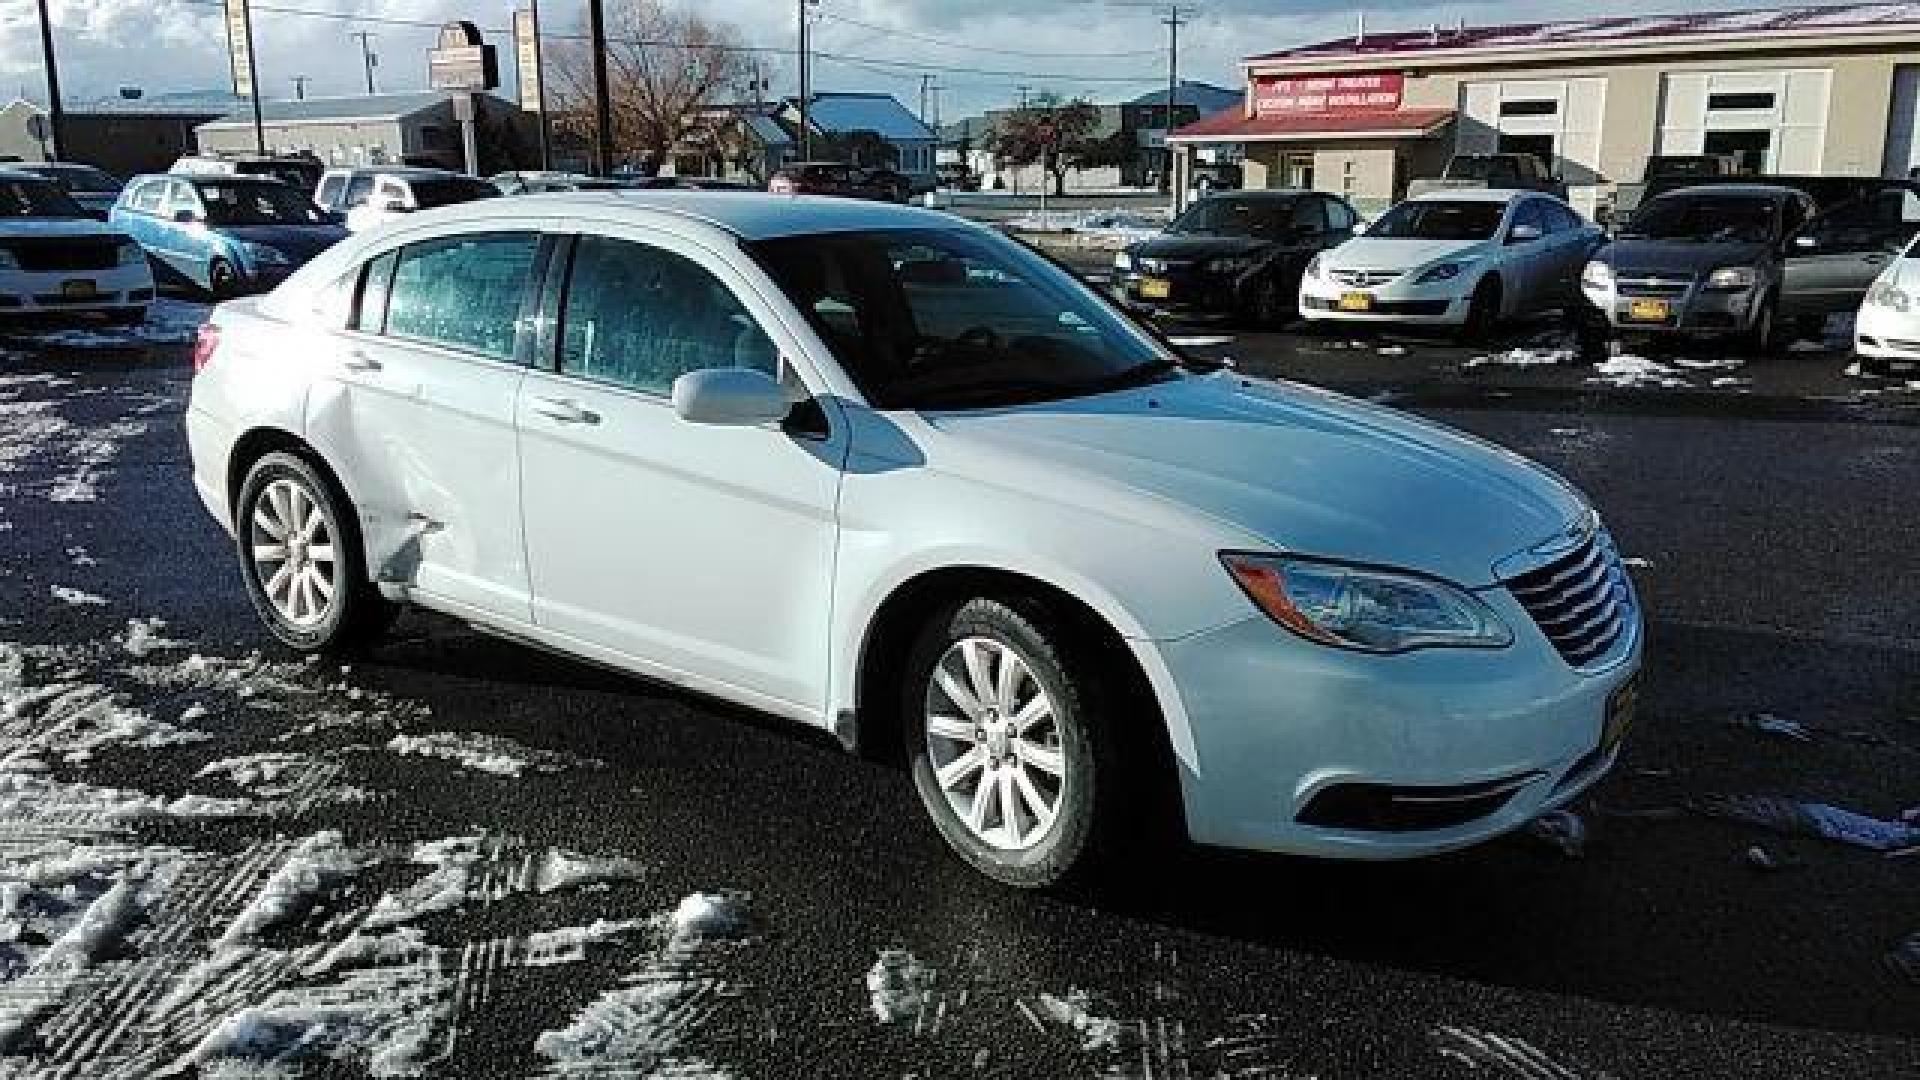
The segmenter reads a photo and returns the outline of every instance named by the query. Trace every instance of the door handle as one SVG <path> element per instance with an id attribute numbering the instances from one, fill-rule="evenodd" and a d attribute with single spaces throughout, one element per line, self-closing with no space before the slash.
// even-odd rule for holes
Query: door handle
<path id="1" fill-rule="evenodd" d="M 598 424 L 600 417 L 569 399 L 543 398 L 534 398 L 529 407 L 534 413 L 562 424 Z"/>
<path id="2" fill-rule="evenodd" d="M 357 373 L 367 373 L 380 371 L 382 367 L 381 363 L 362 351 L 354 350 L 348 354 L 342 366 L 347 371 Z"/>

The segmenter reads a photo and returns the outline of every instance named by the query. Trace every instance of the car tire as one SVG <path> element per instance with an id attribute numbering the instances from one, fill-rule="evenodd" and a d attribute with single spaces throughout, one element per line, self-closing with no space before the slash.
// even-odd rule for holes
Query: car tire
<path id="1" fill-rule="evenodd" d="M 1246 319 L 1250 329 L 1270 331 L 1280 330 L 1298 317 L 1298 288 L 1291 292 L 1287 290 L 1279 272 L 1275 271 L 1264 275 L 1253 288 Z"/>
<path id="2" fill-rule="evenodd" d="M 945 840 L 963 861 L 993 880 L 1018 889 L 1041 889 L 1097 877 L 1113 838 L 1127 833 L 1128 806 L 1111 715 L 1105 709 L 1100 665 L 1074 635 L 1068 623 L 1039 603 L 979 597 L 944 607 L 924 628 L 909 654 L 901 701 L 907 758 L 917 794 Z"/>
<path id="3" fill-rule="evenodd" d="M 301 653 L 336 654 L 355 652 L 377 640 L 390 627 L 398 609 L 368 582 L 355 508 L 332 480 L 308 458 L 292 453 L 276 452 L 261 457 L 249 470 L 235 505 L 235 543 L 250 601 L 271 632 L 285 645 Z M 289 544 L 289 532 L 300 538 Z"/>
<path id="4" fill-rule="evenodd" d="M 1466 318 L 1458 332 L 1459 340 L 1467 344 L 1483 344 L 1489 341 L 1499 326 L 1503 287 L 1497 274 L 1490 274 L 1478 283 L 1470 299 Z"/>
<path id="5" fill-rule="evenodd" d="M 1783 352 L 1793 335 L 1786 333 L 1780 325 L 1778 297 L 1770 294 L 1762 302 L 1745 336 L 1744 344 L 1754 355 L 1769 356 Z"/>
<path id="6" fill-rule="evenodd" d="M 231 299 L 238 295 L 240 290 L 240 281 L 238 273 L 230 263 L 223 259 L 216 258 L 209 263 L 207 275 L 207 294 L 218 301 Z"/>

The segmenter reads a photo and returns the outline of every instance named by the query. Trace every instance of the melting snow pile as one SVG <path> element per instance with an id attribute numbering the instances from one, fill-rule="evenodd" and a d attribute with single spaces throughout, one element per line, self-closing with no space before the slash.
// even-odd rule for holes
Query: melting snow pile
<path id="1" fill-rule="evenodd" d="M 1691 385 L 1677 369 L 1647 358 L 1629 354 L 1623 354 L 1594 365 L 1599 377 L 1586 380 L 1591 384 L 1600 384 L 1623 388 L 1659 387 L 1664 388 L 1685 388 Z"/>
<path id="2" fill-rule="evenodd" d="M 1578 357 L 1574 349 L 1563 346 L 1549 349 L 1529 348 L 1522 347 L 1510 349 L 1505 352 L 1478 357 L 1468 361 L 1464 366 L 1469 369 L 1488 366 L 1528 367 L 1561 365 L 1573 363 Z"/>
<path id="3" fill-rule="evenodd" d="M 1037 999 L 1037 1011 L 1022 1001 L 1019 1006 L 1030 1021 L 1044 1033 L 1050 1030 L 1041 1020 L 1041 1016 L 1072 1036 L 1084 1052 L 1108 1052 L 1118 1049 L 1121 1026 L 1113 1019 L 1093 1013 L 1091 997 L 1085 991 L 1075 988 L 1062 997 L 1042 993 Z"/>
<path id="4" fill-rule="evenodd" d="M 442 759 L 467 769 L 515 779 L 530 770 L 537 773 L 557 773 L 574 766 L 601 767 L 601 763 L 552 751 L 533 749 L 503 737 L 481 733 L 438 732 L 423 736 L 396 735 L 387 745 L 388 750 L 403 756 L 419 756 Z"/>
<path id="5" fill-rule="evenodd" d="M 324 889 L 359 870 L 361 861 L 344 846 L 341 835 L 335 831 L 325 831 L 308 836 L 292 850 L 250 903 L 228 926 L 216 947 L 225 948 L 238 945 L 274 927 L 306 914 Z"/>
<path id="6" fill-rule="evenodd" d="M 884 950 L 866 976 L 870 1007 L 881 1024 L 892 1024 L 918 1017 L 928 1003 L 937 972 L 925 966 L 907 950 Z"/>
<path id="7" fill-rule="evenodd" d="M 71 606 L 102 606 L 108 603 L 107 599 L 73 587 L 61 586 L 52 586 L 50 592 L 53 597 Z"/>

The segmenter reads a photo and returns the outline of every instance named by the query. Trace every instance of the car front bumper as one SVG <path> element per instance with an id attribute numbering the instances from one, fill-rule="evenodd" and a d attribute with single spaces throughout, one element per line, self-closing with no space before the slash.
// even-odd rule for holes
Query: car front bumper
<path id="1" fill-rule="evenodd" d="M 44 272 L 0 271 L 0 316 L 41 317 L 70 314 L 124 311 L 144 307 L 154 299 L 154 281 L 151 270 L 145 263 L 90 270 Z"/>
<path id="2" fill-rule="evenodd" d="M 1423 285 L 1411 283 L 1405 276 L 1384 285 L 1367 286 L 1342 284 L 1325 273 L 1303 279 L 1300 294 L 1301 317 L 1312 321 L 1437 326 L 1458 326 L 1467 322 L 1472 281 L 1459 278 Z M 1365 309 L 1354 306 L 1356 299 L 1365 296 Z"/>
<path id="3" fill-rule="evenodd" d="M 1157 647 L 1192 739 L 1183 757 L 1182 790 L 1189 834 L 1197 843 L 1230 848 L 1365 860 L 1406 859 L 1468 847 L 1515 829 L 1576 798 L 1612 768 L 1619 744 L 1602 745 L 1611 705 L 1633 694 L 1645 640 L 1636 604 L 1631 628 L 1600 670 L 1577 672 L 1563 660 L 1512 597 L 1496 589 L 1481 595 L 1515 631 L 1515 644 L 1499 650 L 1435 649 L 1394 656 L 1367 655 L 1314 645 L 1257 616 L 1218 630 Z M 1368 806 L 1395 812 L 1368 819 Z"/>
<path id="4" fill-rule="evenodd" d="M 1864 304 L 1856 318 L 1854 343 L 1855 351 L 1860 357 L 1881 362 L 1890 370 L 1920 370 L 1920 313 L 1903 313 L 1874 304 Z"/>
<path id="5" fill-rule="evenodd" d="M 1758 289 L 1734 291 L 1709 290 L 1696 283 L 1682 287 L 1672 286 L 1657 291 L 1623 290 L 1617 286 L 1601 289 L 1583 283 L 1582 290 L 1589 303 L 1619 332 L 1709 339 L 1745 333 L 1752 329 L 1763 293 Z"/>
<path id="6" fill-rule="evenodd" d="M 1212 273 L 1192 267 L 1181 267 L 1157 272 L 1115 269 L 1112 281 L 1114 298 L 1130 310 L 1153 318 L 1179 322 L 1221 322 L 1239 317 L 1247 308 L 1240 277 Z"/>

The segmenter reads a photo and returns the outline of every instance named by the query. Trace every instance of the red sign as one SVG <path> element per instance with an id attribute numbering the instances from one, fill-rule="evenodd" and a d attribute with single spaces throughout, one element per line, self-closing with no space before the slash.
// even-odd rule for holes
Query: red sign
<path id="1" fill-rule="evenodd" d="M 1405 79 L 1402 73 L 1302 77 L 1298 78 L 1267 77 L 1256 79 L 1253 85 L 1255 114 L 1261 116 L 1315 114 L 1360 114 L 1394 112 L 1401 108 Z"/>

